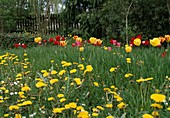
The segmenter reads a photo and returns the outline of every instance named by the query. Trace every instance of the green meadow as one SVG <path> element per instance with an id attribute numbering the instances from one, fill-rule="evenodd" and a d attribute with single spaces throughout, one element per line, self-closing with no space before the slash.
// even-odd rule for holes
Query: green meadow
<path id="1" fill-rule="evenodd" d="M 84 50 L 80 52 L 79 47 L 72 47 L 70 44 L 64 47 L 58 46 L 40 46 L 24 49 L 20 48 L 0 51 L 0 117 L 12 117 L 19 118 L 23 117 L 30 118 L 84 118 L 114 118 L 141 118 L 145 116 L 145 118 L 168 118 L 170 115 L 170 73 L 169 69 L 170 65 L 170 53 L 166 49 L 166 55 L 162 57 L 162 53 L 165 52 L 165 48 L 145 47 L 134 47 L 131 53 L 126 53 L 124 47 L 118 47 L 112 46 L 112 50 L 108 52 L 107 47 L 101 46 L 84 46 Z M 157 97 L 151 97 L 154 93 Z"/>

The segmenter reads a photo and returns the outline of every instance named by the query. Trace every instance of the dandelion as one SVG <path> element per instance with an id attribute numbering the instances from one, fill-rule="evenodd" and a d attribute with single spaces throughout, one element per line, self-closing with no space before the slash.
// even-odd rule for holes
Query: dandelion
<path id="1" fill-rule="evenodd" d="M 83 64 L 79 64 L 78 67 L 80 70 L 84 70 L 84 65 Z"/>
<path id="2" fill-rule="evenodd" d="M 21 88 L 21 91 L 25 91 L 26 92 L 31 90 L 32 89 L 28 86 L 27 85 L 26 83 L 24 86 L 24 87 Z"/>
<path id="3" fill-rule="evenodd" d="M 60 80 L 56 79 L 51 79 L 50 82 L 51 85 L 58 82 Z"/>
<path id="4" fill-rule="evenodd" d="M 107 118 L 114 118 L 114 117 L 110 115 L 110 116 L 105 117 Z"/>
<path id="5" fill-rule="evenodd" d="M 95 107 L 101 110 L 103 110 L 105 109 L 101 106 L 97 106 Z"/>
<path id="6" fill-rule="evenodd" d="M 117 68 L 114 67 L 110 68 L 110 72 L 114 72 L 116 69 Z"/>
<path id="7" fill-rule="evenodd" d="M 74 78 L 74 80 L 78 86 L 79 85 L 82 83 L 80 78 Z"/>
<path id="8" fill-rule="evenodd" d="M 79 49 L 81 52 L 84 51 L 84 47 L 80 47 Z"/>
<path id="9" fill-rule="evenodd" d="M 152 114 L 154 117 L 159 116 L 159 115 L 158 111 L 153 111 Z"/>
<path id="10" fill-rule="evenodd" d="M 167 110 L 170 111 L 170 107 L 168 107 Z"/>
<path id="11" fill-rule="evenodd" d="M 156 108 L 161 109 L 162 107 L 160 104 L 154 103 L 149 106 Z"/>
<path id="12" fill-rule="evenodd" d="M 110 103 L 108 104 L 106 104 L 107 109 L 108 108 L 112 108 L 114 106 Z"/>
<path id="13" fill-rule="evenodd" d="M 15 118 L 22 118 L 22 115 L 20 114 L 15 114 Z"/>
<path id="14" fill-rule="evenodd" d="M 61 98 L 60 101 L 61 103 L 66 101 L 66 99 L 65 98 Z"/>
<path id="15" fill-rule="evenodd" d="M 86 72 L 90 72 L 94 69 L 93 68 L 91 65 L 87 65 L 86 67 L 86 71 L 85 69 L 84 74 L 86 74 Z"/>
<path id="16" fill-rule="evenodd" d="M 62 113 L 63 110 L 65 110 L 65 108 L 53 108 L 53 111 L 51 112 L 56 113 Z"/>
<path id="17" fill-rule="evenodd" d="M 62 70 L 57 74 L 61 76 L 65 73 L 66 73 L 66 70 Z"/>
<path id="18" fill-rule="evenodd" d="M 151 115 L 149 114 L 145 114 L 141 117 L 144 118 L 155 118 Z"/>
<path id="19" fill-rule="evenodd" d="M 96 117 L 100 114 L 97 113 L 92 113 L 92 116 Z"/>
<path id="20" fill-rule="evenodd" d="M 166 97 L 165 95 L 156 93 L 154 94 L 153 94 L 149 97 L 152 99 L 156 102 L 161 102 L 165 101 Z"/>
<path id="21" fill-rule="evenodd" d="M 93 83 L 96 87 L 100 87 L 99 86 L 98 82 L 93 82 Z"/>
<path id="22" fill-rule="evenodd" d="M 76 73 L 78 71 L 76 69 L 72 69 L 71 71 L 70 69 L 70 74 Z"/>
<path id="23" fill-rule="evenodd" d="M 53 70 L 51 72 L 52 76 L 53 75 L 57 74 L 57 71 Z"/>
<path id="24" fill-rule="evenodd" d="M 54 97 L 50 97 L 49 96 L 48 101 L 52 101 L 56 99 Z"/>
<path id="25" fill-rule="evenodd" d="M 57 97 L 60 98 L 64 97 L 64 94 L 58 94 Z"/>
<path id="26" fill-rule="evenodd" d="M 9 110 L 18 110 L 20 108 L 16 105 L 11 105 L 10 107 L 9 105 Z"/>
<path id="27" fill-rule="evenodd" d="M 39 81 L 41 82 L 36 83 L 36 87 L 39 88 L 47 86 L 47 84 L 44 84 L 46 83 Z"/>
<path id="28" fill-rule="evenodd" d="M 125 74 L 124 77 L 127 78 L 133 76 L 133 74 L 129 73 L 127 74 Z"/>
<path id="29" fill-rule="evenodd" d="M 82 111 L 78 114 L 77 118 L 90 118 L 89 115 L 87 111 Z"/>
<path id="30" fill-rule="evenodd" d="M 32 103 L 32 102 L 28 100 L 29 101 L 25 101 L 21 104 L 23 104 L 23 106 L 31 105 Z"/>
<path id="31" fill-rule="evenodd" d="M 120 103 L 116 106 L 120 109 L 124 108 L 124 107 L 127 105 L 123 102 Z"/>
<path id="32" fill-rule="evenodd" d="M 77 106 L 78 105 L 74 102 L 70 102 L 72 103 L 69 103 L 70 108 L 76 108 Z"/>
<path id="33" fill-rule="evenodd" d="M 4 114 L 4 117 L 8 117 L 10 115 L 8 114 Z"/>
<path id="34" fill-rule="evenodd" d="M 81 111 L 85 109 L 81 106 L 77 106 L 76 109 L 76 110 Z"/>

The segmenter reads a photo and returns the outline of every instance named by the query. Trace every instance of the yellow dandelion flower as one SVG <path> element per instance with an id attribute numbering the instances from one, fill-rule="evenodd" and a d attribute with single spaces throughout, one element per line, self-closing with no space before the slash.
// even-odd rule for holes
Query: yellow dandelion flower
<path id="1" fill-rule="evenodd" d="M 76 69 L 72 69 L 71 71 L 70 69 L 70 74 L 76 73 L 78 71 Z"/>
<path id="2" fill-rule="evenodd" d="M 96 113 L 92 113 L 93 118 L 94 117 L 96 117 L 100 114 Z"/>
<path id="3" fill-rule="evenodd" d="M 31 90 L 32 89 L 28 86 L 27 85 L 26 83 L 21 89 L 21 91 L 25 91 L 26 92 Z"/>
<path id="4" fill-rule="evenodd" d="M 100 87 L 99 86 L 98 82 L 93 82 L 93 83 L 96 87 Z"/>
<path id="5" fill-rule="evenodd" d="M 79 64 L 78 67 L 80 70 L 84 70 L 84 65 L 83 64 Z"/>
<path id="6" fill-rule="evenodd" d="M 74 78 L 74 80 L 78 86 L 79 85 L 82 83 L 80 78 Z"/>
<path id="7" fill-rule="evenodd" d="M 57 74 L 57 71 L 53 70 L 51 72 L 52 76 L 53 75 Z"/>
<path id="8" fill-rule="evenodd" d="M 168 107 L 167 110 L 170 111 L 170 107 Z"/>
<path id="9" fill-rule="evenodd" d="M 50 73 L 46 72 L 43 74 L 43 77 L 47 77 L 49 74 Z"/>
<path id="10" fill-rule="evenodd" d="M 154 103 L 150 105 L 152 107 L 161 109 L 163 107 L 161 105 L 157 103 Z"/>
<path id="11" fill-rule="evenodd" d="M 24 101 L 23 104 L 25 106 L 33 104 L 32 103 L 32 102 L 28 100 L 29 101 Z"/>
<path id="12" fill-rule="evenodd" d="M 77 106 L 76 110 L 81 111 L 85 109 L 81 106 Z"/>
<path id="13" fill-rule="evenodd" d="M 15 76 L 18 77 L 22 77 L 22 75 L 23 74 L 19 73 Z"/>
<path id="14" fill-rule="evenodd" d="M 110 68 L 110 72 L 114 72 L 116 69 L 117 68 L 114 67 Z"/>
<path id="15" fill-rule="evenodd" d="M 54 97 L 50 97 L 49 96 L 48 101 L 52 101 L 56 99 Z"/>
<path id="16" fill-rule="evenodd" d="M 114 118 L 114 117 L 110 115 L 110 116 L 105 117 L 107 118 Z"/>
<path id="17" fill-rule="evenodd" d="M 151 115 L 149 114 L 145 114 L 141 117 L 144 118 L 155 118 Z"/>
<path id="18" fill-rule="evenodd" d="M 0 100 L 0 103 L 3 103 L 4 101 L 5 100 Z"/>
<path id="19" fill-rule="evenodd" d="M 158 111 L 153 111 L 152 114 L 152 116 L 157 117 L 155 116 L 159 116 L 159 115 Z"/>
<path id="20" fill-rule="evenodd" d="M 97 106 L 95 107 L 101 110 L 103 110 L 105 109 L 101 106 Z"/>
<path id="21" fill-rule="evenodd" d="M 84 47 L 80 47 L 79 50 L 80 51 L 82 51 L 80 52 L 84 51 Z"/>
<path id="22" fill-rule="evenodd" d="M 64 97 L 64 94 L 58 94 L 57 97 L 60 98 Z"/>
<path id="23" fill-rule="evenodd" d="M 124 107 L 127 105 L 123 102 L 120 103 L 116 106 L 120 109 L 124 108 Z"/>
<path id="24" fill-rule="evenodd" d="M 47 86 L 47 84 L 44 84 L 46 83 L 39 81 L 41 82 L 36 83 L 36 87 L 39 88 Z"/>
<path id="25" fill-rule="evenodd" d="M 61 76 L 65 73 L 66 73 L 66 70 L 62 70 L 57 74 Z"/>
<path id="26" fill-rule="evenodd" d="M 161 102 L 165 101 L 166 97 L 165 95 L 156 93 L 154 94 L 153 94 L 149 97 L 152 99 L 156 102 Z"/>
<path id="27" fill-rule="evenodd" d="M 51 79 L 50 82 L 51 85 L 58 82 L 60 80 L 56 79 Z"/>
<path id="28" fill-rule="evenodd" d="M 4 114 L 4 117 L 8 117 L 10 115 L 8 114 Z"/>
<path id="29" fill-rule="evenodd" d="M 67 103 L 64 107 L 66 108 L 64 109 L 70 109 L 70 105 L 68 104 Z"/>
<path id="30" fill-rule="evenodd" d="M 72 103 L 69 103 L 70 108 L 76 108 L 77 106 L 78 105 L 74 102 L 70 102 Z"/>
<path id="31" fill-rule="evenodd" d="M 89 115 L 87 111 L 82 111 L 78 114 L 77 118 L 90 118 Z"/>
<path id="32" fill-rule="evenodd" d="M 105 105 L 107 108 L 112 108 L 114 106 L 110 103 Z"/>
<path id="33" fill-rule="evenodd" d="M 16 105 L 11 105 L 10 107 L 9 105 L 9 110 L 18 110 L 20 108 Z"/>
<path id="34" fill-rule="evenodd" d="M 56 113 L 62 113 L 63 110 L 65 110 L 65 108 L 53 108 L 53 111 L 51 112 Z"/>
<path id="35" fill-rule="evenodd" d="M 60 101 L 61 103 L 66 101 L 66 99 L 65 98 L 61 98 Z"/>
<path id="36" fill-rule="evenodd" d="M 110 88 L 106 88 L 102 89 L 106 92 L 106 91 L 109 92 L 111 91 Z"/>
<path id="37" fill-rule="evenodd" d="M 15 118 L 22 118 L 22 115 L 20 114 L 15 114 Z"/>

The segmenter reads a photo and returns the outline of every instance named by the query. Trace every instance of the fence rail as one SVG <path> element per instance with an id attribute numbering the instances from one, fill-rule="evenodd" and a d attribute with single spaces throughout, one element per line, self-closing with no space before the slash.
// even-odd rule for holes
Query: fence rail
<path id="1" fill-rule="evenodd" d="M 35 16 L 30 16 L 32 15 L 19 19 L 17 19 L 17 32 L 22 32 L 24 31 L 32 33 L 41 33 L 45 34 L 58 33 L 67 33 L 68 31 L 68 30 L 76 28 L 79 29 L 80 27 L 80 23 L 74 23 L 76 22 L 70 23 L 65 19 L 62 19 L 59 15 L 53 14 L 51 14 L 51 15 L 47 17 L 48 16 L 43 15 Z"/>

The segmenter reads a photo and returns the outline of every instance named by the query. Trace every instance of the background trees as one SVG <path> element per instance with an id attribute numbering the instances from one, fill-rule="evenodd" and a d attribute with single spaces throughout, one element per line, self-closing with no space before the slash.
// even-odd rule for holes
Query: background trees
<path id="1" fill-rule="evenodd" d="M 116 38 L 121 40 L 125 40 L 126 36 L 126 32 L 128 30 L 129 37 L 139 34 L 141 34 L 146 38 L 151 38 L 157 36 L 168 34 L 170 31 L 170 0 L 12 0 L 14 1 L 8 0 L 0 0 L 0 32 L 9 32 L 13 31 L 16 27 L 16 22 L 18 18 L 23 18 L 29 15 L 34 15 L 38 16 L 42 14 L 46 15 L 48 18 L 51 13 L 59 14 L 62 21 L 66 23 L 65 28 L 65 34 L 70 33 L 77 34 L 84 37 L 88 37 L 93 36 L 99 38 Z M 79 23 L 80 27 L 78 28 L 72 28 L 69 26 L 73 23 Z M 127 12 L 128 8 L 131 3 L 131 6 L 128 13 Z M 126 23 L 128 23 L 128 29 L 126 30 Z M 128 19 L 126 19 L 127 13 L 128 15 Z"/>

